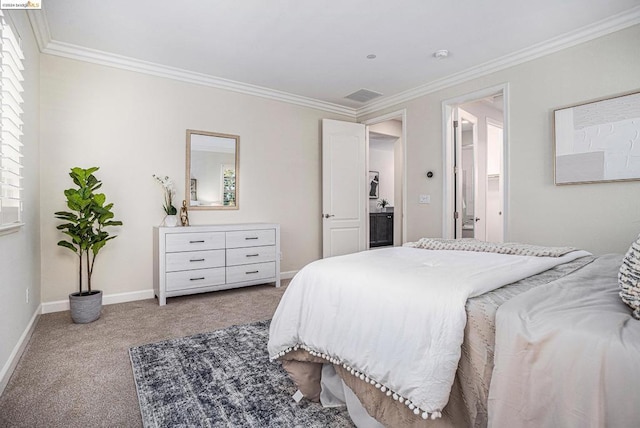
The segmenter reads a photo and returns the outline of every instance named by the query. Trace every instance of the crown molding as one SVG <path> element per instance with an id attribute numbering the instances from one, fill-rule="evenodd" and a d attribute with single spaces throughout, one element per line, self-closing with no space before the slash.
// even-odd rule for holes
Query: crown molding
<path id="1" fill-rule="evenodd" d="M 51 38 L 45 9 L 37 11 L 28 11 L 28 16 L 36 39 L 41 52 L 48 54 L 92 63 L 195 84 L 256 96 L 346 116 L 355 119 L 356 115 L 356 109 L 268 88 L 235 81 L 173 67 L 166 66 L 129 57 L 114 54 L 54 40 Z"/>
<path id="2" fill-rule="evenodd" d="M 27 12 L 40 52 L 49 54 L 126 70 L 237 92 L 347 116 L 354 119 L 437 91 L 452 86 L 539 58 L 544 56 L 606 35 L 640 23 L 640 5 L 606 19 L 533 46 L 417 87 L 367 104 L 357 109 L 276 90 L 149 62 L 53 40 L 50 33 L 45 10 Z"/>
<path id="3" fill-rule="evenodd" d="M 389 97 L 377 100 L 357 109 L 356 113 L 357 117 L 376 112 L 455 85 L 527 62 L 576 45 L 595 39 L 640 23 L 640 5 L 624 12 L 582 28 L 562 35 L 533 46 L 451 75 Z"/>
<path id="4" fill-rule="evenodd" d="M 39 48 L 40 52 L 43 52 L 46 47 L 51 41 L 51 37 L 45 10 L 44 9 L 38 10 L 28 10 L 27 15 L 29 20 L 37 43 Z"/>
<path id="5" fill-rule="evenodd" d="M 44 53 L 140 73 L 231 91 L 260 97 L 347 116 L 355 119 L 356 109 L 285 92 L 259 86 L 216 77 L 205 74 L 145 61 L 57 41 L 51 40 L 42 51 Z"/>

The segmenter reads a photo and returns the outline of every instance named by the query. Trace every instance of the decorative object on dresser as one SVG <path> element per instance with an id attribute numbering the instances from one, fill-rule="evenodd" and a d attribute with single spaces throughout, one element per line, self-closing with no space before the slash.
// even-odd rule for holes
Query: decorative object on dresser
<path id="1" fill-rule="evenodd" d="M 164 194 L 164 203 L 163 208 L 166 214 L 166 215 L 163 221 L 163 225 L 169 227 L 174 227 L 178 225 L 177 210 L 173 203 L 173 199 L 175 196 L 175 187 L 173 181 L 167 176 L 161 177 L 154 174 L 153 177 L 162 185 Z"/>
<path id="2" fill-rule="evenodd" d="M 188 209 L 186 200 L 183 200 L 180 217 L 182 226 L 189 226 Z"/>
<path id="3" fill-rule="evenodd" d="M 113 220 L 114 215 L 112 211 L 113 203 L 105 204 L 106 196 L 102 193 L 95 193 L 103 184 L 92 174 L 100 168 L 96 167 L 85 169 L 76 167 L 71 169 L 69 175 L 77 187 L 64 190 L 67 201 L 67 206 L 72 212 L 62 211 L 55 212 L 55 217 L 66 222 L 56 227 L 72 239 L 68 241 L 64 240 L 59 241 L 57 245 L 67 248 L 74 252 L 79 258 L 78 275 L 79 291 L 69 295 L 71 317 L 75 323 L 88 323 L 94 321 L 100 317 L 102 302 L 102 290 L 92 290 L 91 281 L 97 255 L 110 239 L 114 239 L 116 235 L 110 236 L 105 227 L 122 225 L 121 221 Z M 87 291 L 83 291 L 83 259 L 86 267 Z"/>
<path id="4" fill-rule="evenodd" d="M 394 216 L 393 212 L 382 212 L 378 213 L 370 213 L 369 219 L 370 233 L 370 247 L 377 247 L 393 245 L 393 220 Z"/>
<path id="5" fill-rule="evenodd" d="M 154 227 L 154 291 L 160 306 L 165 305 L 168 297 L 206 292 L 275 282 L 276 287 L 280 287 L 280 224 L 264 223 L 243 224 L 191 226 L 187 229 L 159 227 Z"/>

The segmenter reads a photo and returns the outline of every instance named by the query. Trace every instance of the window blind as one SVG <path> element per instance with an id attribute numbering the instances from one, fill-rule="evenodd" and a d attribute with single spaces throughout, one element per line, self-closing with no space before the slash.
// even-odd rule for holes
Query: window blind
<path id="1" fill-rule="evenodd" d="M 22 106 L 23 78 L 22 73 L 24 56 L 18 40 L 1 11 L 0 12 L 1 67 L 0 72 L 1 81 L 0 124 L 1 133 L 0 138 L 0 231 L 22 225 L 21 219 L 22 207 L 22 156 Z"/>

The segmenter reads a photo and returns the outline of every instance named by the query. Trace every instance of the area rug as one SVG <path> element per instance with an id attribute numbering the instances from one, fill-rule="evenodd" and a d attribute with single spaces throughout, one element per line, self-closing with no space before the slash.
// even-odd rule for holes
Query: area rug
<path id="1" fill-rule="evenodd" d="M 255 323 L 235 326 L 217 331 L 135 347 L 129 349 L 144 427 L 350 427 L 354 427 L 345 408 L 324 408 L 319 404 L 303 400 L 298 404 L 291 398 L 297 389 L 279 363 L 270 361 L 267 352 L 269 320 Z"/>

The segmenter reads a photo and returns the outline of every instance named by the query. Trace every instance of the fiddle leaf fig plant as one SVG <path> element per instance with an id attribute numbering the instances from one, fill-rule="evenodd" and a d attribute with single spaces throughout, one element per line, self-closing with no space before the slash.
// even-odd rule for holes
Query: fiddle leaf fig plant
<path id="1" fill-rule="evenodd" d="M 76 187 L 67 189 L 63 192 L 67 200 L 67 207 L 72 211 L 59 211 L 54 214 L 56 218 L 65 222 L 57 226 L 69 239 L 59 241 L 57 245 L 67 248 L 75 253 L 79 259 L 78 284 L 79 288 L 78 295 L 92 294 L 91 280 L 97 255 L 109 240 L 115 239 L 116 235 L 110 235 L 106 228 L 112 226 L 122 226 L 122 221 L 114 220 L 113 203 L 106 204 L 106 197 L 104 193 L 95 193 L 103 184 L 92 174 L 100 168 L 96 167 L 85 169 L 74 166 L 69 174 Z M 87 291 L 83 293 L 83 259 L 86 267 Z"/>

